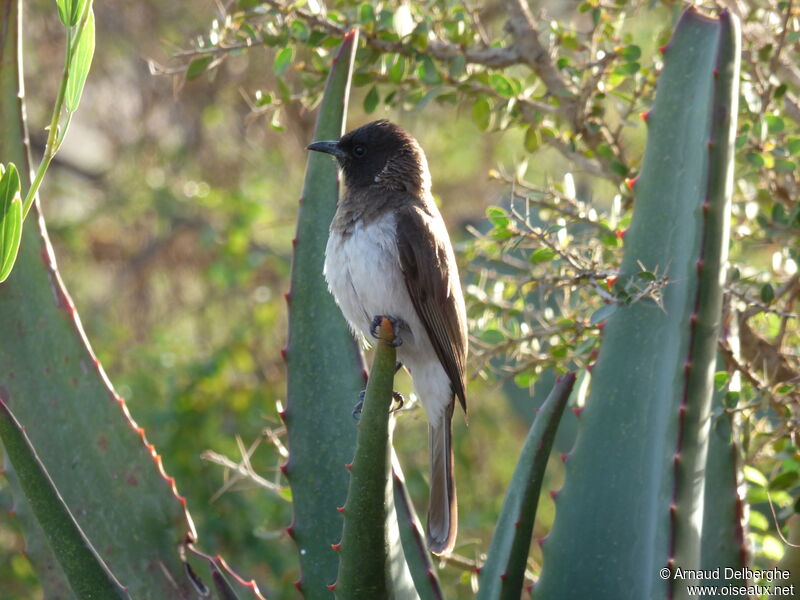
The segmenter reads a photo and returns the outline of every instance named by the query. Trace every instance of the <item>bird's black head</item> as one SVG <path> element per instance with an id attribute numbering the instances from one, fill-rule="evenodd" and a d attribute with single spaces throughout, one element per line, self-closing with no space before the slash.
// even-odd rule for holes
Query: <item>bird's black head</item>
<path id="1" fill-rule="evenodd" d="M 329 153 L 335 156 L 344 174 L 345 184 L 351 189 L 379 186 L 395 189 L 418 190 L 424 189 L 430 185 L 426 160 L 422 149 L 413 137 L 398 126 L 386 120 L 379 120 L 367 124 L 346 134 L 337 142 L 323 141 L 310 144 L 307 149 Z"/>

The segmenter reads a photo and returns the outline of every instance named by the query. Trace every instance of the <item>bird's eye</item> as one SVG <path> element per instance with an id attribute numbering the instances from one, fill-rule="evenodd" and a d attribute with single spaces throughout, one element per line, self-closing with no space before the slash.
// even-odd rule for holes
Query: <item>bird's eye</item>
<path id="1" fill-rule="evenodd" d="M 362 145 L 358 145 L 353 148 L 353 154 L 358 157 L 363 157 L 366 153 L 366 148 Z"/>

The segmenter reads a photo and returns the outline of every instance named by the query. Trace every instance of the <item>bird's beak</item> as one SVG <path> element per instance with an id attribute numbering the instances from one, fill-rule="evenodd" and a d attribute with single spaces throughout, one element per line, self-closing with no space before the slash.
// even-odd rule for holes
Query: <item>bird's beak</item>
<path id="1" fill-rule="evenodd" d="M 305 147 L 310 150 L 327 153 L 339 158 L 345 155 L 337 141 L 317 141 Z"/>

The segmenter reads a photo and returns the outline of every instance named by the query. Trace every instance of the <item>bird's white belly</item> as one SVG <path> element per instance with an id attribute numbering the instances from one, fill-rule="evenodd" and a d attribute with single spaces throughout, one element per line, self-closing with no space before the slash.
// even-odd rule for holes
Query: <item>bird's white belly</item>
<path id="1" fill-rule="evenodd" d="M 367 341 L 371 341 L 370 326 L 375 316 L 384 315 L 403 319 L 413 334 L 421 330 L 422 325 L 417 317 L 406 288 L 404 277 L 400 269 L 399 258 L 395 238 L 395 225 L 393 216 L 389 214 L 367 225 L 359 222 L 351 235 L 344 237 L 332 232 L 327 243 L 324 273 L 330 289 L 355 334 L 364 336 Z M 404 340 L 413 343 L 414 339 Z"/>
<path id="2" fill-rule="evenodd" d="M 367 343 L 373 343 L 370 328 L 375 315 L 390 316 L 403 320 L 405 327 L 400 331 L 402 343 L 397 349 L 398 359 L 410 370 L 415 388 L 431 421 L 437 423 L 453 396 L 449 379 L 440 363 L 424 327 L 409 296 L 400 266 L 395 234 L 395 222 L 392 214 L 387 215 L 368 225 L 359 222 L 350 236 L 346 237 L 331 232 L 326 249 L 324 273 L 330 289 L 355 335 Z"/>

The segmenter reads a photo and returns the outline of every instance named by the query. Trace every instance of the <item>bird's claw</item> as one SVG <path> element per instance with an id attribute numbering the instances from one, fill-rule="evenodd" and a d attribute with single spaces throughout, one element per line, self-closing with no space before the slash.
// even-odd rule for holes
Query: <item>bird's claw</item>
<path id="1" fill-rule="evenodd" d="M 399 334 L 399 331 L 403 322 L 399 319 L 395 317 L 383 315 L 378 315 L 374 317 L 370 327 L 370 334 L 375 338 L 383 341 L 388 345 L 395 348 L 402 345 L 402 340 Z M 382 324 L 384 319 L 388 320 L 392 328 L 392 337 L 391 341 L 387 340 L 382 332 Z"/>
<path id="2" fill-rule="evenodd" d="M 355 405 L 352 411 L 353 418 L 358 422 L 360 419 L 363 408 L 366 390 L 362 390 L 359 394 L 359 400 Z M 396 405 L 390 408 L 390 413 L 397 412 L 403 408 L 405 400 L 402 394 L 393 390 L 392 393 L 392 398 Z"/>

